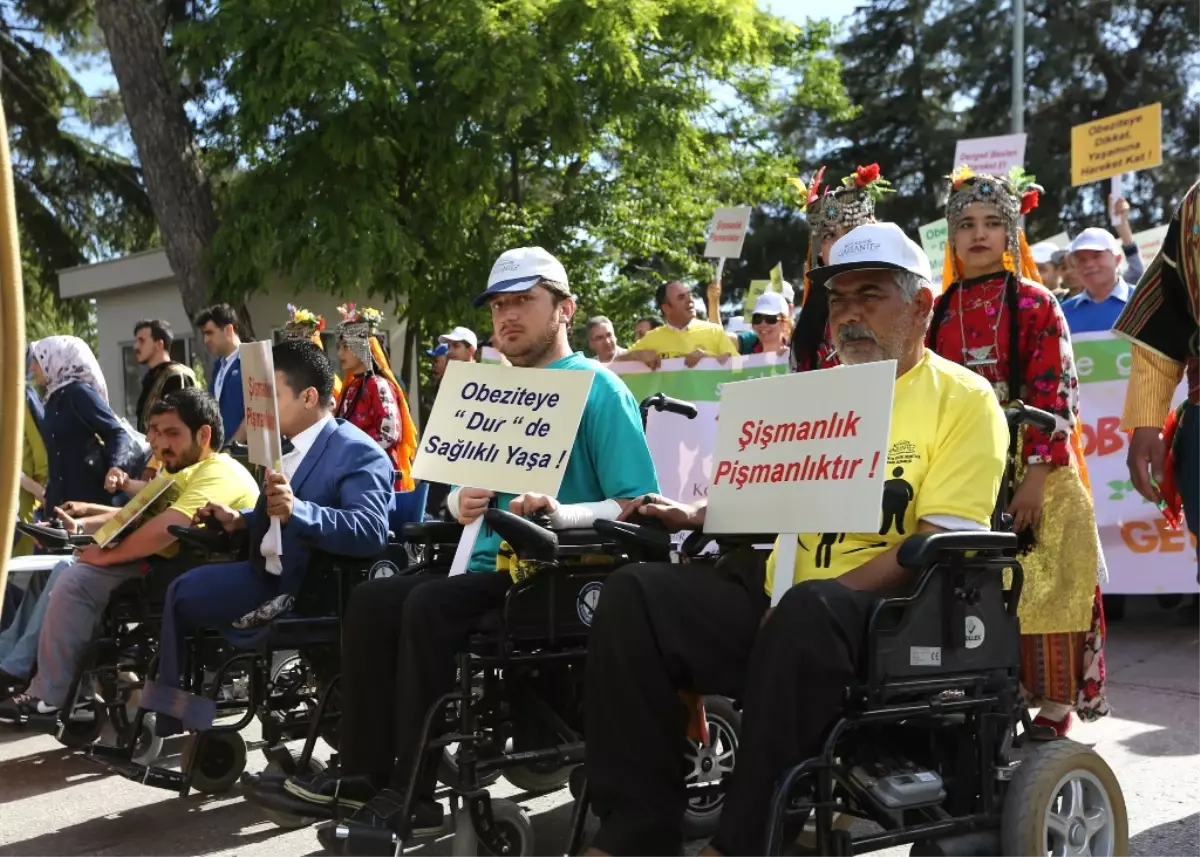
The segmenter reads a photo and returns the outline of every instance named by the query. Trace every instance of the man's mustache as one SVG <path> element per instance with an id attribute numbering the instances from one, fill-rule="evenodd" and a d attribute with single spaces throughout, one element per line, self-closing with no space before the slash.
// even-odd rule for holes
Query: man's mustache
<path id="1" fill-rule="evenodd" d="M 855 324 L 846 324 L 839 326 L 835 339 L 840 343 L 867 340 L 874 342 L 879 341 L 876 335 L 870 328 L 863 325 Z"/>

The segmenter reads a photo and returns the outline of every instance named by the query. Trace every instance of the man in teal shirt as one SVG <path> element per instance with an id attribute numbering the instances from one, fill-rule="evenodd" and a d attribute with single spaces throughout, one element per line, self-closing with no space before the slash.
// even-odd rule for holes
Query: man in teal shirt
<path id="1" fill-rule="evenodd" d="M 284 782 L 282 799 L 329 811 L 334 802 L 354 811 L 343 824 L 401 830 L 401 806 L 417 757 L 417 745 L 428 708 L 455 685 L 455 656 L 466 646 L 472 626 L 486 613 L 502 606 L 512 578 L 495 570 L 500 538 L 484 526 L 465 574 L 452 577 L 426 574 L 370 580 L 353 590 L 343 625 L 340 744 L 340 769 L 291 778 Z M 586 369 L 595 373 L 557 499 L 532 493 L 516 497 L 479 489 L 457 488 L 448 496 L 447 508 L 464 526 L 478 519 L 492 504 L 519 514 L 547 513 L 556 528 L 587 527 L 596 519 L 615 519 L 632 500 L 657 489 L 657 478 L 643 432 L 637 403 L 623 383 L 603 366 L 572 351 L 567 338 L 575 308 L 564 267 L 549 253 L 537 247 L 507 251 L 497 261 L 477 305 L 490 305 L 496 346 L 514 366 L 551 369 Z M 412 834 L 438 833 L 443 827 L 442 806 L 433 799 L 437 765 L 429 763 L 414 798 Z M 331 826 L 318 832 L 325 847 L 342 847 Z"/>

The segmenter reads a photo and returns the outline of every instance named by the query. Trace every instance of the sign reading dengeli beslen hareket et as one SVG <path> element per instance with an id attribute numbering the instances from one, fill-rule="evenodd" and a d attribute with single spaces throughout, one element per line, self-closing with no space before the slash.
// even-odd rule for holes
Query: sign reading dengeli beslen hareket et
<path id="1" fill-rule="evenodd" d="M 514 494 L 535 493 L 557 496 L 595 373 L 582 370 L 550 370 L 450 361 L 440 386 L 438 396 L 420 443 L 413 469 L 414 478 Z"/>
<path id="2" fill-rule="evenodd" d="M 716 534 L 834 532 L 874 532 L 879 525 L 896 369 L 894 360 L 731 383 L 722 386 L 704 531 Z"/>
<path id="3" fill-rule="evenodd" d="M 1071 169 L 1073 186 L 1105 180 L 1125 173 L 1154 168 L 1162 165 L 1162 112 L 1160 102 L 1076 126 L 1071 129 Z"/>

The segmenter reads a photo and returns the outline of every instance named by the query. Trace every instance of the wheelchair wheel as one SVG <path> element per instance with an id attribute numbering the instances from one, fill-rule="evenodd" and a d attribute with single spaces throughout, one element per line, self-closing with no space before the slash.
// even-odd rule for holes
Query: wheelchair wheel
<path id="1" fill-rule="evenodd" d="M 317 819 L 280 811 L 259 804 L 258 809 L 266 819 L 282 829 L 291 830 L 306 827 L 314 823 Z M 286 773 L 281 765 L 273 758 L 261 773 L 272 776 L 280 776 Z M 314 758 L 309 760 L 308 773 L 316 773 L 324 770 L 326 766 L 322 761 Z M 298 769 L 297 773 L 301 773 Z"/>
<path id="2" fill-rule="evenodd" d="M 62 728 L 61 733 L 56 736 L 58 741 L 64 746 L 71 749 L 83 749 L 90 746 L 98 740 L 103 730 L 104 720 L 93 704 L 79 708 Z"/>
<path id="3" fill-rule="evenodd" d="M 203 743 L 202 756 L 195 760 L 191 789 L 203 794 L 216 794 L 226 792 L 235 784 L 245 768 L 247 759 L 247 750 L 245 741 L 240 734 L 230 731 L 210 731 Z M 181 755 L 181 768 L 186 771 L 192 765 L 200 735 L 193 732 L 186 740 Z"/>
<path id="4" fill-rule="evenodd" d="M 131 738 L 133 744 L 132 761 L 141 765 L 150 766 L 158 759 L 162 752 L 164 744 L 164 738 L 155 734 L 156 722 L 156 715 L 152 712 L 148 712 L 143 715 L 140 731 Z"/>
<path id="5" fill-rule="evenodd" d="M 740 739 L 741 715 L 729 699 L 719 696 L 705 696 L 704 702 L 710 742 L 704 746 L 695 745 L 688 757 L 689 770 L 685 781 L 690 785 L 718 782 L 733 771 Z M 716 832 L 724 799 L 723 791 L 711 791 L 689 800 L 683 821 L 683 830 L 685 841 L 711 838 Z"/>
<path id="6" fill-rule="evenodd" d="M 1001 824 L 1001 853 L 1007 855 L 1086 853 L 1108 857 L 1124 857 L 1129 854 L 1128 821 L 1123 794 L 1114 774 L 1105 761 L 1090 748 L 1070 740 L 1059 740 L 1040 746 L 1018 766 L 1005 796 Z"/>
<path id="7" fill-rule="evenodd" d="M 462 788 L 461 777 L 457 762 L 457 753 L 459 744 L 455 743 L 446 746 L 439 761 L 437 777 L 439 782 L 449 788 L 457 790 Z M 502 774 L 498 771 L 491 771 L 479 777 L 480 786 L 486 788 L 495 783 Z"/>
<path id="8" fill-rule="evenodd" d="M 495 825 L 511 846 L 502 857 L 530 857 L 535 854 L 534 833 L 532 823 L 524 809 L 512 801 L 500 799 L 491 801 L 491 808 Z M 464 807 L 454 815 L 455 826 L 451 854 L 455 857 L 476 857 L 493 854 L 479 840 L 471 820 L 469 810 Z"/>
<path id="9" fill-rule="evenodd" d="M 568 783 L 574 766 L 559 766 L 552 763 L 531 764 L 503 769 L 502 776 L 514 787 L 528 793 L 541 794 L 556 791 Z"/>

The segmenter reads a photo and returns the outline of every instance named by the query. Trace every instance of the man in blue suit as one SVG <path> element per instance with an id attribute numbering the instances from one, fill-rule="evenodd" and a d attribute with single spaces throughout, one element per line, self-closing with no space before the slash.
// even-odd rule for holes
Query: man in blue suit
<path id="1" fill-rule="evenodd" d="M 237 332 L 238 320 L 236 310 L 227 304 L 221 303 L 205 309 L 195 318 L 195 327 L 202 331 L 206 348 L 215 360 L 207 388 L 219 404 L 226 443 L 245 441 L 244 411 L 244 401 L 239 350 L 241 342 Z"/>
<path id="2" fill-rule="evenodd" d="M 183 726 L 201 730 L 211 725 L 215 710 L 213 702 L 181 691 L 180 678 L 186 634 L 205 627 L 230 629 L 225 634 L 246 643 L 246 635 L 290 608 L 314 550 L 350 557 L 370 557 L 381 553 L 387 544 L 388 516 L 393 499 L 394 473 L 389 459 L 365 433 L 330 414 L 334 374 L 322 350 L 308 341 L 289 340 L 273 346 L 280 431 L 291 440 L 292 450 L 283 457 L 283 473 L 268 472 L 264 493 L 253 511 L 239 511 L 212 504 L 200 510 L 197 520 L 210 515 L 230 533 L 246 531 L 250 548 L 248 561 L 203 566 L 188 572 L 170 584 L 165 605 L 157 680 L 146 683 L 142 705 L 167 716 L 158 718 L 158 734 L 173 734 Z M 281 520 L 282 548 L 278 555 L 263 543 L 272 517 Z"/>

